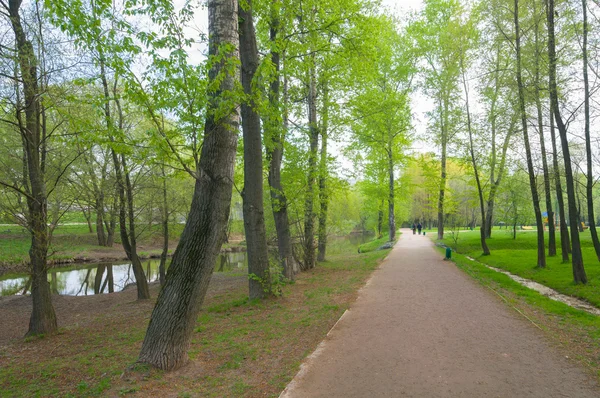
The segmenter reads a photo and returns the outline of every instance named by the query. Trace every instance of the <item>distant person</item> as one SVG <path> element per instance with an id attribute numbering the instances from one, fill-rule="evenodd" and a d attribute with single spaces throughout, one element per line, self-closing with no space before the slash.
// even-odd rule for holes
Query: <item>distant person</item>
<path id="1" fill-rule="evenodd" d="M 420 222 L 419 222 L 417 226 L 419 236 L 420 235 L 421 235 L 422 226 Z"/>
<path id="2" fill-rule="evenodd" d="M 413 235 L 416 234 L 416 226 L 414 222 L 413 221 L 412 227 Z"/>

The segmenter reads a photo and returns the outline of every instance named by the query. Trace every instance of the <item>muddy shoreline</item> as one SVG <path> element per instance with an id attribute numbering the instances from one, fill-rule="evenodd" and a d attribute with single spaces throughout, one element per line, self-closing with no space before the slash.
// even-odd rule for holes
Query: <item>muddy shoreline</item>
<path id="1" fill-rule="evenodd" d="M 98 255 L 74 256 L 68 258 L 54 259 L 48 259 L 48 269 L 59 268 L 67 266 L 70 264 L 84 264 L 107 263 L 121 261 L 128 261 L 127 255 L 124 252 L 120 253 L 114 253 Z M 0 263 L 0 277 L 9 274 L 23 274 L 29 272 L 29 263 L 20 263 L 16 264 L 4 263 Z M 159 259 L 161 254 L 161 249 L 151 249 L 146 253 L 139 254 L 140 260 Z M 246 252 L 246 246 L 237 245 L 235 246 L 221 248 L 221 253 L 229 253 Z"/>

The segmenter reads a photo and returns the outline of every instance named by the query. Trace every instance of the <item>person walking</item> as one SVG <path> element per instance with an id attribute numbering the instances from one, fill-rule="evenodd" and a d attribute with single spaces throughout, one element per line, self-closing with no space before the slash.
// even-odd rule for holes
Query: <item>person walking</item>
<path id="1" fill-rule="evenodd" d="M 420 222 L 419 222 L 417 226 L 419 236 L 420 235 L 421 235 L 422 226 Z"/>
<path id="2" fill-rule="evenodd" d="M 412 227 L 413 235 L 416 234 L 416 226 L 414 222 L 413 221 Z"/>

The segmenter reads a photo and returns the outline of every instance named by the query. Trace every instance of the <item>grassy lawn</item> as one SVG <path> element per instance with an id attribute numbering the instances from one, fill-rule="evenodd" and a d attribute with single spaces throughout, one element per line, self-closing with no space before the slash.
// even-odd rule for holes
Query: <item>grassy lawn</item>
<path id="1" fill-rule="evenodd" d="M 90 233 L 87 224 L 78 224 L 74 225 L 59 225 L 54 231 L 49 252 L 49 261 L 56 261 L 87 257 L 94 257 L 93 253 L 99 250 L 106 251 L 112 249 L 98 247 L 96 233 Z M 31 240 L 29 232 L 23 227 L 12 225 L 10 226 L 0 226 L 0 265 L 22 264 L 29 262 L 29 251 Z M 162 234 L 160 225 L 140 225 L 138 243 L 140 247 L 139 254 L 143 257 L 160 253 L 161 249 Z M 170 239 L 174 240 L 179 238 L 183 228 L 182 224 L 172 224 L 170 228 Z M 120 236 L 116 230 L 115 243 L 120 244 Z M 115 246 L 114 251 L 120 253 L 122 249 Z"/>
<path id="2" fill-rule="evenodd" d="M 562 263 L 560 252 L 560 240 L 557 232 L 557 241 L 558 255 L 554 257 L 547 257 L 547 266 L 544 270 L 536 268 L 537 260 L 537 234 L 533 232 L 517 232 L 516 240 L 512 238 L 512 234 L 504 230 L 496 230 L 487 242 L 491 252 L 491 256 L 481 256 L 479 230 L 466 232 L 459 232 L 456 244 L 449 233 L 445 235 L 444 244 L 454 248 L 456 245 L 456 251 L 474 258 L 486 264 L 503 269 L 525 278 L 533 280 L 565 294 L 581 298 L 600 308 L 600 265 L 595 255 L 589 230 L 580 233 L 585 267 L 588 279 L 588 285 L 574 285 L 571 265 Z M 547 243 L 547 232 L 545 235 Z"/>
<path id="3" fill-rule="evenodd" d="M 505 275 L 489 269 L 477 262 L 471 261 L 461 254 L 453 254 L 453 260 L 457 266 L 480 283 L 494 291 L 510 306 L 543 330 L 550 340 L 556 342 L 560 349 L 566 349 L 565 353 L 580 362 L 598 378 L 600 378 L 600 317 L 572 308 L 565 304 L 550 299 L 532 290 L 522 286 Z"/>
<path id="4" fill-rule="evenodd" d="M 178 371 L 166 373 L 137 366 L 123 375 L 126 368 L 134 363 L 142 342 L 153 302 L 136 303 L 134 293 L 117 293 L 111 296 L 117 298 L 131 294 L 129 299 L 101 307 L 82 308 L 89 318 L 78 318 L 76 323 L 62 327 L 59 335 L 27 341 L 14 341 L 0 348 L 0 390 L 3 396 L 135 396 L 276 397 L 296 373 L 303 358 L 313 351 L 333 325 L 356 298 L 356 292 L 390 250 L 358 254 L 355 247 L 345 247 L 341 244 L 330 248 L 329 258 L 310 271 L 299 274 L 295 283 L 284 285 L 282 297 L 259 301 L 247 301 L 247 279 L 238 275 L 229 276 L 238 280 L 237 285 L 223 290 L 206 300 L 195 327 L 190 352 L 191 363 Z M 151 297 L 157 297 L 155 287 Z"/>

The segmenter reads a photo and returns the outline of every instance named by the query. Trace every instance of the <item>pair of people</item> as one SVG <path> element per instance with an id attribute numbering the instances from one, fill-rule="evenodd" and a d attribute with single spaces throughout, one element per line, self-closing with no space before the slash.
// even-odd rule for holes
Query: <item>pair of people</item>
<path id="1" fill-rule="evenodd" d="M 422 230 L 422 226 L 419 221 L 419 223 L 416 226 L 414 222 L 412 225 L 413 234 L 417 233 L 416 232 L 417 229 L 420 236 Z"/>

